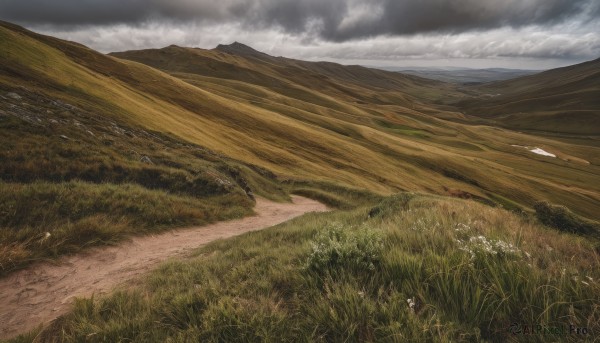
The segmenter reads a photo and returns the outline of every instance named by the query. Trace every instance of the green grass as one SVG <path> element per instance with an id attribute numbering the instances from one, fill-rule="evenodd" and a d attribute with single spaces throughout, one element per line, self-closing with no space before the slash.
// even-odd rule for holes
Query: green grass
<path id="1" fill-rule="evenodd" d="M 567 208 L 563 206 L 555 205 L 545 202 L 537 202 L 534 207 L 538 219 L 544 224 L 559 230 L 578 234 L 599 239 L 600 239 L 600 223 L 582 218 L 573 213 Z"/>
<path id="2" fill-rule="evenodd" d="M 243 342 L 266 341 L 278 342 L 447 341 L 492 341 L 523 340 L 544 342 L 549 340 L 580 341 L 582 336 L 512 336 L 507 329 L 514 322 L 555 326 L 574 325 L 588 328 L 595 336 L 600 330 L 600 259 L 592 244 L 580 237 L 552 230 L 506 211 L 469 201 L 410 194 L 405 194 L 348 211 L 306 215 L 273 228 L 210 244 L 202 249 L 191 260 L 169 262 L 143 279 L 138 287 L 119 290 L 107 297 L 78 300 L 73 311 L 39 334 L 39 341 L 126 341 L 139 342 L 232 341 Z M 31 341 L 31 335 L 15 341 Z"/>
<path id="3" fill-rule="evenodd" d="M 291 180 L 284 183 L 291 194 L 295 194 L 307 197 L 321 202 L 333 208 L 340 209 L 352 209 L 359 206 L 375 202 L 381 200 L 383 196 L 364 190 L 341 186 L 333 183 L 321 181 L 305 181 Z"/>
<path id="4" fill-rule="evenodd" d="M 96 184 L 77 181 L 60 183 L 35 182 L 26 184 L 0 182 L 0 274 L 4 274 L 33 261 L 55 257 L 63 254 L 76 252 L 88 247 L 103 244 L 113 244 L 128 236 L 158 232 L 170 228 L 192 225 L 201 225 L 216 221 L 241 217 L 252 213 L 253 202 L 245 195 L 239 194 L 218 195 L 202 199 L 193 197 L 170 194 L 164 191 L 150 190 L 134 184 Z"/>

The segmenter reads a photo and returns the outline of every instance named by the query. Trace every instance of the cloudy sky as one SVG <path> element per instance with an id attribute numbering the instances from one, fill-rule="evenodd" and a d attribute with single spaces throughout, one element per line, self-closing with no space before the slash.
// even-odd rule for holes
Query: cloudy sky
<path id="1" fill-rule="evenodd" d="M 172 44 L 205 48 L 238 41 L 273 55 L 310 60 L 328 60 L 342 63 L 378 66 L 437 66 L 504 67 L 543 69 L 571 64 L 600 57 L 600 0 L 0 0 L 0 19 L 20 24 L 35 31 L 79 42 L 103 52 L 162 47 Z"/>

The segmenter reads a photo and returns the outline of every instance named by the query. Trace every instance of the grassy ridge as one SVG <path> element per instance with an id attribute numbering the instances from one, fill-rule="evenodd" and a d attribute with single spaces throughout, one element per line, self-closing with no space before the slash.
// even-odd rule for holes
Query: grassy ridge
<path id="1" fill-rule="evenodd" d="M 76 252 L 90 246 L 115 243 L 128 236 L 157 232 L 170 228 L 191 225 L 199 225 L 221 220 L 236 218 L 251 214 L 253 202 L 247 196 L 239 194 L 235 197 L 227 195 L 219 195 L 208 198 L 198 198 L 170 194 L 164 191 L 150 190 L 137 185 L 127 184 L 97 184 L 74 181 L 60 183 L 35 182 L 26 184 L 0 182 L 0 275 L 36 260 L 55 257 L 62 254 Z"/>
<path id="2" fill-rule="evenodd" d="M 600 257 L 592 244 L 582 238 L 548 229 L 513 214 L 473 202 L 411 194 L 404 194 L 350 211 L 307 215 L 270 229 L 214 243 L 200 250 L 193 260 L 169 262 L 150 275 L 135 289 L 121 290 L 106 298 L 78 300 L 73 311 L 38 336 L 39 341 L 116 341 L 151 342 L 174 341 L 307 341 L 500 341 L 524 339 L 543 342 L 549 340 L 580 341 L 582 336 L 513 336 L 508 330 L 513 322 L 561 327 L 572 324 L 597 335 L 600 329 Z M 33 339 L 33 334 L 14 340 L 24 342 Z"/>

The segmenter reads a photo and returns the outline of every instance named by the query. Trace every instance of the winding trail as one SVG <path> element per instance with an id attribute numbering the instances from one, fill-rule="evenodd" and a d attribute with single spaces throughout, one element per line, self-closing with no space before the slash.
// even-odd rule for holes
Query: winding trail
<path id="1" fill-rule="evenodd" d="M 173 230 L 156 235 L 135 237 L 121 245 L 91 249 L 83 253 L 60 258 L 56 263 L 38 263 L 0 279 L 0 339 L 6 339 L 28 331 L 55 319 L 69 310 L 74 297 L 85 297 L 94 294 L 105 294 L 118 285 L 131 280 L 155 267 L 161 262 L 173 257 L 183 257 L 195 249 L 214 240 L 226 238 L 261 229 L 281 223 L 308 212 L 317 212 L 328 211 L 326 206 L 313 200 L 298 196 L 293 196 L 293 203 L 277 203 L 258 198 L 255 209 L 256 216 L 185 229 Z"/>

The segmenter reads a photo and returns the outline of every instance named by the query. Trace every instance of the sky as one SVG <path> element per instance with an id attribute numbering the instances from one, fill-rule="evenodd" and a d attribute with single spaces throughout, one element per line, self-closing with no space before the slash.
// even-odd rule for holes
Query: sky
<path id="1" fill-rule="evenodd" d="M 324 60 L 342 63 L 384 67 L 422 66 L 439 67 L 445 66 L 479 68 L 497 67 L 527 69 L 548 69 L 600 58 L 600 0 L 0 0 L 0 19 L 22 25 L 34 31 L 78 42 L 105 53 L 116 51 L 164 47 L 172 44 L 189 47 L 212 48 L 237 41 L 272 55 L 308 60 Z"/>

